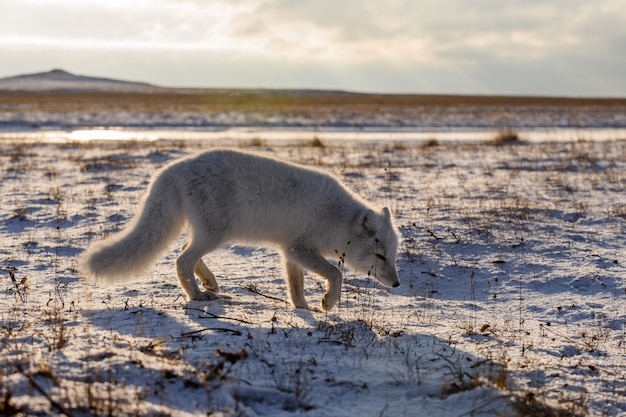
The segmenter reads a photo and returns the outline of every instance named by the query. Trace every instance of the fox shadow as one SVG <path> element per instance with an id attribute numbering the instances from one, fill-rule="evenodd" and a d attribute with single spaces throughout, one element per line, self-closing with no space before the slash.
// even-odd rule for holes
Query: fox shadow
<path id="1" fill-rule="evenodd" d="M 159 400 L 181 411 L 192 411 L 190 403 L 180 400 L 178 392 L 184 390 L 198 403 L 210 408 L 212 404 L 203 404 L 206 398 L 228 398 L 229 394 L 207 396 L 207 390 L 233 390 L 239 403 L 253 410 L 269 409 L 298 410 L 323 410 L 327 405 L 320 400 L 326 395 L 353 396 L 355 390 L 374 390 L 387 384 L 405 392 L 404 397 L 418 402 L 420 397 L 442 395 L 442 385 L 452 386 L 473 380 L 468 375 L 481 369 L 487 372 L 508 372 L 499 363 L 482 358 L 432 334 L 397 331 L 382 333 L 380 329 L 363 319 L 349 319 L 346 309 L 355 308 L 348 300 L 331 313 L 318 313 L 275 304 L 268 300 L 241 301 L 235 298 L 208 302 L 185 302 L 180 300 L 166 304 L 150 304 L 139 296 L 133 300 L 128 293 L 129 301 L 114 307 L 105 305 L 89 312 L 89 319 L 93 325 L 128 341 L 135 352 L 118 353 L 96 352 L 86 359 L 85 367 L 102 376 L 115 375 L 117 384 L 136 384 L 142 391 L 149 392 L 159 386 Z M 351 364 L 341 364 L 347 355 L 355 357 L 349 361 L 376 373 L 379 367 L 404 368 L 407 360 L 412 361 L 403 373 L 391 375 L 383 374 L 381 380 L 374 382 L 368 379 L 346 382 L 343 373 Z M 450 371 L 446 381 L 439 377 L 417 384 L 411 366 L 438 366 L 444 370 L 435 375 L 445 374 L 453 362 L 464 370 L 457 373 Z M 262 324 L 246 317 L 244 312 L 253 302 L 268 310 L 277 312 L 278 318 Z M 395 353 L 389 357 L 382 355 L 380 360 L 368 350 L 386 346 L 430 346 L 426 351 Z M 312 395 L 302 396 L 296 385 L 304 381 Z M 229 380 L 227 389 L 221 381 Z M 145 357 L 159 359 L 155 363 Z M 463 381 L 453 381 L 460 376 Z"/>

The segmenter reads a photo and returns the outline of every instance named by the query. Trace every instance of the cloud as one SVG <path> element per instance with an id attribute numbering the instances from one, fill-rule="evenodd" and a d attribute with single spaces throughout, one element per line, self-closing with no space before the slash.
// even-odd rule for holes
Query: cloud
<path id="1" fill-rule="evenodd" d="M 473 53 L 505 59 L 518 57 L 531 60 L 545 58 L 558 49 L 583 48 L 599 40 L 616 36 L 626 19 L 625 7 L 618 1 L 605 1 L 602 8 L 595 3 L 577 0 L 548 2 L 533 0 L 524 2 L 474 1 L 450 0 L 446 2 L 391 0 L 385 2 L 346 0 L 338 8 L 336 2 L 329 0 L 298 2 L 287 0 L 269 0 L 260 4 L 255 12 L 246 18 L 254 20 L 246 26 L 257 31 L 239 31 L 240 36 L 270 37 L 282 40 L 282 45 L 297 55 L 297 51 L 308 46 L 306 39 L 312 35 L 323 42 L 324 48 L 332 52 L 332 58 L 341 60 L 384 59 L 425 61 L 448 63 L 458 53 L 465 62 Z"/>
<path id="2" fill-rule="evenodd" d="M 444 2 L 432 0 L 346 0 L 339 2 L 327 0 L 94 0 L 88 2 L 64 0 L 0 0 L 0 51 L 6 58 L 1 71 L 9 71 L 21 62 L 48 62 L 60 57 L 89 70 L 85 57 L 101 61 L 100 66 L 127 68 L 132 79 L 142 79 L 142 62 L 150 62 L 149 81 L 180 85 L 211 85 L 303 86 L 385 91 L 536 93 L 561 91 L 608 94 L 623 82 L 620 70 L 626 67 L 626 43 L 623 28 L 626 24 L 626 4 L 621 0 L 565 0 L 510 2 L 491 0 L 448 0 Z"/>
<path id="3" fill-rule="evenodd" d="M 268 56 L 288 60 L 358 62 L 381 60 L 449 63 L 458 54 L 460 62 L 470 61 L 473 54 L 503 59 L 543 59 L 560 49 L 584 48 L 602 43 L 610 43 L 619 36 L 626 18 L 626 8 L 621 0 L 604 0 L 600 3 L 577 0 L 506 2 L 491 0 L 449 0 L 445 2 L 401 0 L 345 0 L 340 3 L 332 0 L 316 0 L 302 1 L 282 0 L 196 1 L 190 0 L 126 1 L 94 1 L 90 2 L 64 1 L 24 0 L 19 7 L 8 7 L 5 2 L 1 3 L 0 36 L 12 40 L 20 38 L 32 43 L 38 38 L 47 44 L 57 41 L 61 45 L 76 43 L 79 47 L 89 41 L 96 45 L 125 49 L 124 43 L 143 45 L 147 48 L 168 48 L 174 45 L 184 48 L 229 49 L 234 53 Z"/>

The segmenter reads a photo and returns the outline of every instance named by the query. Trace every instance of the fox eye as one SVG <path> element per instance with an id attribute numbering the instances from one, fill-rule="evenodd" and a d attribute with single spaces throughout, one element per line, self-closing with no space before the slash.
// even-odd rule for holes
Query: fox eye
<path id="1" fill-rule="evenodd" d="M 385 256 L 384 256 L 380 254 L 376 254 L 377 258 L 381 260 L 382 261 L 386 261 L 386 260 Z"/>

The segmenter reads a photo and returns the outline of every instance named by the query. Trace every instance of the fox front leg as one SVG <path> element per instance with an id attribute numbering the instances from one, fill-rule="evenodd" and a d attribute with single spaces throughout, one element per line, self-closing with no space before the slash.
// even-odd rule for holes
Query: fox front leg
<path id="1" fill-rule="evenodd" d="M 288 284 L 290 299 L 295 308 L 309 309 L 308 305 L 304 297 L 304 274 L 302 269 L 294 262 L 287 260 L 286 263 L 287 280 Z"/>
<path id="2" fill-rule="evenodd" d="M 290 261 L 305 269 L 309 270 L 321 276 L 327 280 L 327 289 L 322 299 L 321 306 L 324 311 L 330 311 L 338 302 L 340 298 L 342 279 L 341 271 L 330 263 L 315 249 L 311 249 L 297 245 L 293 245 L 286 253 Z"/>

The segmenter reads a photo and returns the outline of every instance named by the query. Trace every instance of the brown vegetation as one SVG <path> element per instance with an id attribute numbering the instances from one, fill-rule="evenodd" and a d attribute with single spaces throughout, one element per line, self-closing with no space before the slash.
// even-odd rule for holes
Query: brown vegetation
<path id="1" fill-rule="evenodd" d="M 56 112 L 89 111 L 99 112 L 108 111 L 129 111 L 143 113 L 154 113 L 158 112 L 175 113 L 189 112 L 200 113 L 243 112 L 248 113 L 305 115 L 310 116 L 338 113 L 350 113 L 363 115 L 402 112 L 409 108 L 444 108 L 464 106 L 494 107 L 555 106 L 571 108 L 606 107 L 626 107 L 626 99 L 535 97 L 433 95 L 394 95 L 360 94 L 315 91 L 289 90 L 174 90 L 152 93 L 116 92 L 80 92 L 58 91 L 37 92 L 17 91 L 0 91 L 0 109 L 11 112 L 18 111 Z"/>

